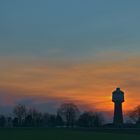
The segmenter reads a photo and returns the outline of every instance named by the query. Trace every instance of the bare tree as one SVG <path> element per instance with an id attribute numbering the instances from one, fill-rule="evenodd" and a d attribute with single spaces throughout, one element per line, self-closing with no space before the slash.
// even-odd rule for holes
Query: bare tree
<path id="1" fill-rule="evenodd" d="M 17 105 L 16 105 L 13 111 L 13 112 L 15 116 L 15 118 L 16 116 L 18 120 L 18 124 L 20 127 L 25 119 L 27 111 L 26 107 L 23 105 L 19 104 Z"/>
<path id="2" fill-rule="evenodd" d="M 133 122 L 137 124 L 140 124 L 140 105 L 138 105 L 135 109 L 129 112 L 128 111 L 128 115 Z"/>
<path id="3" fill-rule="evenodd" d="M 71 103 L 66 103 L 62 104 L 58 110 L 58 115 L 62 117 L 63 121 L 64 120 L 67 127 L 73 127 L 75 122 L 78 117 L 79 113 L 79 109 L 78 108 L 75 104 Z"/>

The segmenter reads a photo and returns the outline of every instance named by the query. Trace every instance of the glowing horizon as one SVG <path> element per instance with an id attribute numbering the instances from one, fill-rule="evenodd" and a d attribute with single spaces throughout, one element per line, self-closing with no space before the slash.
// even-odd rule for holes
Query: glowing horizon
<path id="1" fill-rule="evenodd" d="M 125 102 L 123 105 L 124 111 L 128 111 L 128 110 L 132 109 L 139 104 L 138 97 L 139 86 L 137 86 L 135 82 L 139 81 L 139 68 L 137 67 L 139 62 L 135 60 L 139 60 L 139 56 L 127 55 L 120 60 L 116 59 L 112 60 L 108 59 L 108 53 L 106 54 L 101 53 L 101 55 L 99 54 L 91 61 L 75 62 L 71 64 L 70 62 L 59 61 L 59 63 L 56 61 L 46 61 L 43 59 L 40 60 L 34 59 L 31 60 L 23 58 L 19 59 L 12 58 L 8 59 L 4 57 L 2 62 L 0 62 L 2 67 L 0 75 L 1 79 L 0 86 L 1 91 L 5 91 L 8 96 L 12 95 L 12 103 L 13 105 L 16 98 L 22 99 L 23 97 L 30 98 L 37 97 L 39 100 L 45 98 L 47 103 L 50 98 L 56 100 L 61 100 L 61 102 L 72 101 L 76 103 L 81 105 L 85 105 L 87 109 L 95 109 L 99 111 L 113 111 L 114 106 L 111 100 L 111 94 L 114 89 L 118 86 L 122 88 L 125 93 Z M 131 87 L 129 86 L 135 83 L 135 87 Z M 101 58 L 99 59 L 99 55 Z M 98 59 L 94 59 L 97 57 Z M 131 104 L 133 101 L 133 105 Z"/>

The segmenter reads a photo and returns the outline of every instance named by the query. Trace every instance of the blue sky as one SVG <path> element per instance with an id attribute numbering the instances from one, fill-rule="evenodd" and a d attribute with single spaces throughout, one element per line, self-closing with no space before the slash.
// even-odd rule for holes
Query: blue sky
<path id="1" fill-rule="evenodd" d="M 1 20 L 0 25 L 0 55 L 9 55 L 20 56 L 18 55 L 40 57 L 69 59 L 72 57 L 76 59 L 79 59 L 91 57 L 96 53 L 100 52 L 117 51 L 122 51 L 126 53 L 137 52 L 139 49 L 140 40 L 139 39 L 140 35 L 140 31 L 139 27 L 140 23 L 139 15 L 140 11 L 139 6 L 140 2 L 137 0 L 94 0 L 28 0 L 2 0 L 0 3 L 0 16 Z"/>

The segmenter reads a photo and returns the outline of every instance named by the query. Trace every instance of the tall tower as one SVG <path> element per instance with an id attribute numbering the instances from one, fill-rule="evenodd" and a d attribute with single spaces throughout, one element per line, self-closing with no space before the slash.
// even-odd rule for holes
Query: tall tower
<path id="1" fill-rule="evenodd" d="M 122 125 L 123 123 L 123 115 L 122 108 L 122 104 L 124 101 L 124 92 L 119 89 L 121 88 L 116 88 L 116 89 L 112 94 L 112 102 L 114 102 L 114 116 L 113 121 L 114 125 Z"/>

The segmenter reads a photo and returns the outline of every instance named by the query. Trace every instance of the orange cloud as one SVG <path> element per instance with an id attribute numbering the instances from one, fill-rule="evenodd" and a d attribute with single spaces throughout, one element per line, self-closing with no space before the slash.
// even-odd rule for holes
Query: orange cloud
<path id="1" fill-rule="evenodd" d="M 125 97 L 124 110 L 128 110 L 139 104 L 138 98 L 140 97 L 139 93 L 140 73 L 139 74 L 140 69 L 139 65 L 140 61 L 140 57 L 132 55 L 132 56 L 127 55 L 122 57 L 118 55 L 119 58 L 114 59 L 114 58 L 102 54 L 101 57 L 97 56 L 92 60 L 88 61 L 78 62 L 73 62 L 75 63 L 65 61 L 59 62 L 40 60 L 35 61 L 31 60 L 29 61 L 25 59 L 20 60 L 16 59 L 12 60 L 13 59 L 5 59 L 2 61 L 0 61 L 1 67 L 0 80 L 1 78 L 0 85 L 0 89 L 5 89 L 12 92 L 15 96 L 20 94 L 28 96 L 36 96 L 52 98 L 59 98 L 76 101 L 77 103 L 89 105 L 89 108 L 95 108 L 99 110 L 113 110 L 113 104 L 111 101 L 111 92 L 118 86 L 122 87 L 125 92 Z M 117 56 L 117 54 L 114 55 Z"/>

